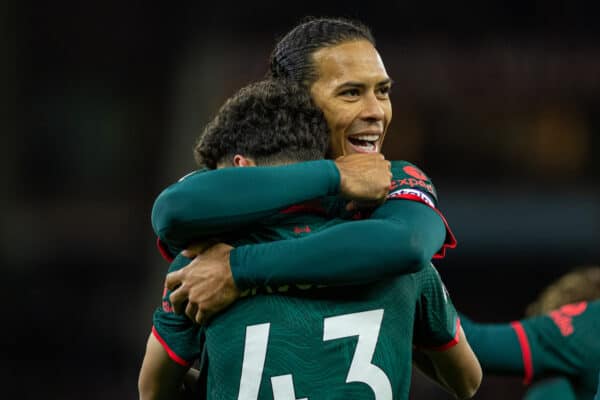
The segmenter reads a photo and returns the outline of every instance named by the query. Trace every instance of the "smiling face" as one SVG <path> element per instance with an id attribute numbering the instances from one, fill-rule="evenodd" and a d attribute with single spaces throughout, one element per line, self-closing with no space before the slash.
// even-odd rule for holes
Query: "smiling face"
<path id="1" fill-rule="evenodd" d="M 323 110 L 331 132 L 331 158 L 347 154 L 380 152 L 384 137 L 392 117 L 392 109 L 389 95 L 391 83 L 379 54 L 371 43 L 365 40 L 356 40 L 329 47 L 322 48 L 313 54 L 314 65 L 317 73 L 317 78 L 309 89 L 316 105 Z"/>

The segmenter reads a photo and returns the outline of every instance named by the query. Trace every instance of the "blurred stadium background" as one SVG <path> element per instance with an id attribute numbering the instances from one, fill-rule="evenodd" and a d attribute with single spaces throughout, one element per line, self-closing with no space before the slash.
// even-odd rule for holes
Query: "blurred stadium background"
<path id="1" fill-rule="evenodd" d="M 422 167 L 435 180 L 442 207 L 460 243 L 438 266 L 458 309 L 483 322 L 521 318 L 524 308 L 543 286 L 575 265 L 600 262 L 600 77 L 600 28 L 593 8 L 567 1 L 438 3 L 431 1 L 365 3 L 360 1 L 283 3 L 272 1 L 240 3 L 202 2 L 148 6 L 144 1 L 7 4 L 1 14 L 6 30 L 1 40 L 5 61 L 0 67 L 6 94 L 16 93 L 16 101 L 8 98 L 4 113 L 4 144 L 0 164 L 3 184 L 0 258 L 6 315 L 0 375 L 6 383 L 2 397 L 76 399 L 135 398 L 137 377 L 154 306 L 159 302 L 165 265 L 155 250 L 149 216 L 154 197 L 167 185 L 194 168 L 191 150 L 195 138 L 217 107 L 240 86 L 263 76 L 274 41 L 304 15 L 359 17 L 371 26 L 390 76 L 396 81 L 393 92 L 394 118 L 383 149 L 388 158 L 405 158 Z M 486 377 L 477 399 L 514 399 L 524 392 L 519 379 Z M 415 377 L 413 398 L 447 398 L 419 377 Z"/>

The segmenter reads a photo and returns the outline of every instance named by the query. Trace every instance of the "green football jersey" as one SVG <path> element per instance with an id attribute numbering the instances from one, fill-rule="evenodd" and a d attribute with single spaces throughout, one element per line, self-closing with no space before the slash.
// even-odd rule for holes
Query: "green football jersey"
<path id="1" fill-rule="evenodd" d="M 534 383 L 527 391 L 523 399 L 524 400 L 550 400 L 554 399 L 559 400 L 577 400 L 577 397 L 570 381 L 566 378 L 558 377 L 560 378 L 553 378 L 545 379 L 539 382 Z"/>
<path id="2" fill-rule="evenodd" d="M 566 305 L 545 315 L 533 317 L 507 324 L 476 324 L 463 317 L 463 327 L 471 345 L 485 372 L 504 374 L 523 374 L 525 383 L 548 377 L 557 376 L 568 379 L 577 400 L 592 400 L 598 386 L 598 375 L 600 371 L 600 300 L 589 302 L 582 302 Z M 547 391 L 547 399 L 562 399 L 559 391 Z M 535 387 L 531 395 L 543 389 Z"/>
<path id="3" fill-rule="evenodd" d="M 205 326 L 198 326 L 182 315 L 175 314 L 170 305 L 168 291 L 163 294 L 163 306 L 155 311 L 153 332 L 173 360 L 187 366 L 204 351 L 208 361 L 208 399 L 215 399 L 358 399 L 407 399 L 411 374 L 413 345 L 434 349 L 445 349 L 456 343 L 458 328 L 457 314 L 435 268 L 428 264 L 418 272 L 362 286 L 336 286 L 292 285 L 254 289 Z M 265 226 L 251 235 L 230 241 L 235 246 L 264 240 L 287 239 L 318 232 L 320 228 L 336 223 L 312 214 L 290 214 L 285 217 L 275 216 L 276 227 Z M 180 254 L 171 265 L 169 271 L 181 269 L 190 261 Z"/>

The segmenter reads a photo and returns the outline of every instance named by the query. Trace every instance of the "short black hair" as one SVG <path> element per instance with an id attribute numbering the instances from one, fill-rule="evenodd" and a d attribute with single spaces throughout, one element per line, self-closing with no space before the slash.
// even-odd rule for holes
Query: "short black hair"
<path id="1" fill-rule="evenodd" d="M 214 170 L 219 164 L 230 163 L 236 154 L 252 158 L 258 165 L 323 159 L 326 153 L 329 141 L 329 130 L 323 112 L 315 106 L 308 92 L 295 83 L 283 80 L 274 80 L 269 79 L 248 84 L 227 100 L 219 110 L 215 118 L 207 124 L 194 149 L 194 154 L 197 164 Z"/>
<path id="2" fill-rule="evenodd" d="M 287 33 L 277 42 L 270 56 L 270 61 L 268 77 L 273 78 L 292 80 L 308 88 L 318 78 L 312 55 L 322 48 L 333 46 L 350 41 L 365 40 L 375 46 L 375 40 L 369 28 L 364 24 L 358 21 L 345 18 L 313 17 L 307 17 Z"/>

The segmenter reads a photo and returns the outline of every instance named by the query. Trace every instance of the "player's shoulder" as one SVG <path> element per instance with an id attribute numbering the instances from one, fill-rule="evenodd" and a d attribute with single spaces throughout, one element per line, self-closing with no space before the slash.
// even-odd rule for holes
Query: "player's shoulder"
<path id="1" fill-rule="evenodd" d="M 202 167 L 198 169 L 197 169 L 186 174 L 177 180 L 177 182 L 181 182 L 192 177 L 211 171 L 211 170 L 207 168 Z"/>
<path id="2" fill-rule="evenodd" d="M 429 176 L 420 168 L 414 164 L 405 160 L 391 160 L 392 181 L 390 194 L 389 198 L 402 198 L 403 196 L 412 195 L 419 197 L 430 205 L 435 207 L 438 200 L 437 192 Z"/>

